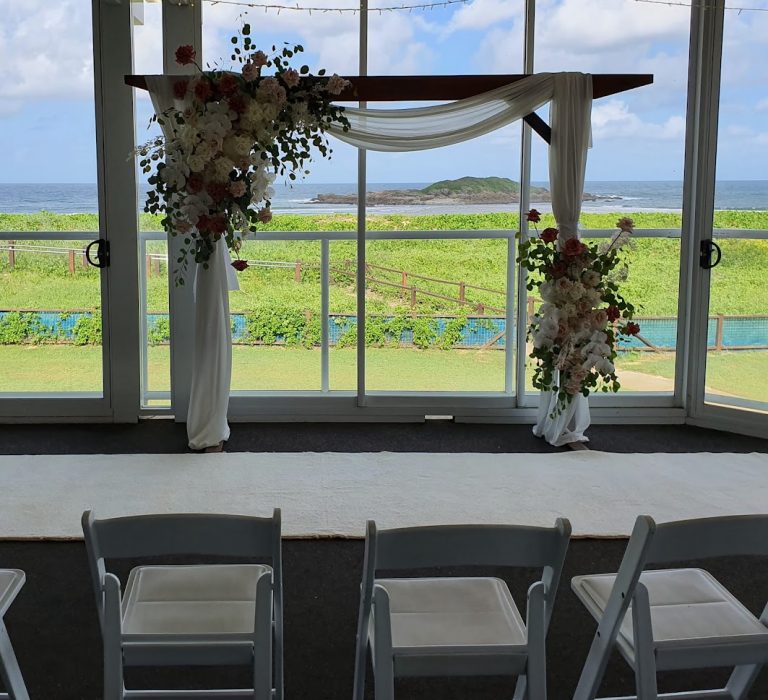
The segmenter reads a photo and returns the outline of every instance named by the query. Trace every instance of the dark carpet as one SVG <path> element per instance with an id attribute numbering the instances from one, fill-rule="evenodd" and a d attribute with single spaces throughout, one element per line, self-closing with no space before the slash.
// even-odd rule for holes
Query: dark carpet
<path id="1" fill-rule="evenodd" d="M 554 448 L 532 435 L 530 425 L 470 424 L 430 421 L 422 423 L 234 423 L 231 427 L 232 435 L 226 446 L 227 451 L 277 452 L 328 451 L 351 452 L 381 451 L 414 452 L 552 452 L 568 448 Z M 147 453 L 176 453 L 186 451 L 185 426 L 168 420 L 147 420 L 134 425 L 90 424 L 0 425 L 0 454 Z M 671 425 L 593 425 L 588 432 L 591 449 L 620 453 L 643 452 L 768 452 L 768 440 L 687 426 Z"/>
<path id="2" fill-rule="evenodd" d="M 29 581 L 5 618 L 33 700 L 97 699 L 101 691 L 101 642 L 83 543 L 77 542 L 0 542 L 0 566 L 26 570 Z M 284 542 L 286 698 L 298 700 L 330 700 L 351 699 L 357 605 L 362 565 L 363 542 L 350 540 L 290 541 Z M 579 573 L 615 571 L 627 542 L 623 540 L 575 540 L 571 545 L 548 639 L 550 700 L 570 700 L 596 627 L 568 587 L 571 577 Z M 397 683 L 397 699 L 492 700 L 512 697 L 511 680 L 495 679 L 408 679 Z M 176 669 L 161 670 L 132 669 L 127 676 L 129 687 L 239 687 L 248 683 L 248 673 L 242 669 Z M 757 615 L 766 603 L 767 561 L 754 559 L 719 559 L 694 564 L 704 565 Z M 674 691 L 722 685 L 728 671 L 708 669 L 699 671 L 660 674 L 660 690 Z M 603 688 L 605 694 L 633 693 L 633 676 L 618 655 L 610 665 Z M 488 571 L 508 581 L 518 606 L 524 610 L 525 590 L 539 573 L 532 571 Z M 754 699 L 768 698 L 768 671 L 763 671 L 750 697 Z M 115 569 L 123 578 L 132 562 L 123 562 Z M 370 670 L 366 697 L 373 698 Z M 455 570 L 444 573 L 459 574 L 467 572 Z"/>

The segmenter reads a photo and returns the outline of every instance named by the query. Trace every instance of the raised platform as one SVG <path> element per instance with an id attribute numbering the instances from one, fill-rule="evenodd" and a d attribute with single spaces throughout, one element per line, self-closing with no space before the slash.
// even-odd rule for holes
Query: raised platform
<path id="1" fill-rule="evenodd" d="M 558 515 L 570 518 L 576 536 L 616 537 L 628 535 L 637 514 L 648 514 L 660 521 L 686 518 L 768 511 L 768 455 L 755 453 L 621 454 L 592 451 L 554 454 L 319 453 L 269 453 L 0 456 L 0 539 L 80 538 L 80 515 L 90 507 L 101 517 L 154 512 L 217 512 L 268 515 L 275 506 L 283 509 L 283 531 L 287 537 L 363 536 L 366 519 L 373 518 L 383 528 L 424 524 L 501 522 L 550 525 Z"/>

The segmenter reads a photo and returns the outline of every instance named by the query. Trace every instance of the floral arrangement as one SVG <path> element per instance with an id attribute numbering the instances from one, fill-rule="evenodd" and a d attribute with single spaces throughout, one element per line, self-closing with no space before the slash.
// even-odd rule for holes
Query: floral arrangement
<path id="1" fill-rule="evenodd" d="M 324 133 L 328 125 L 335 122 L 348 129 L 343 107 L 331 103 L 349 84 L 336 74 L 326 78 L 324 69 L 312 77 L 307 66 L 292 68 L 289 61 L 304 50 L 301 45 L 273 48 L 270 54 L 258 49 L 250 37 L 250 27 L 247 23 L 233 39 L 232 61 L 239 64 L 237 71 L 203 71 L 197 64 L 193 46 L 180 46 L 175 55 L 180 65 L 194 65 L 199 70 L 193 77 L 180 77 L 174 84 L 175 99 L 183 101 L 183 109 L 174 108 L 152 118 L 172 134 L 155 139 L 137 149 L 143 173 L 151 172 L 145 212 L 165 214 L 161 224 L 171 236 L 184 235 L 184 244 L 177 262 L 185 272 L 190 258 L 206 267 L 216 244 L 223 236 L 230 250 L 238 255 L 244 231 L 254 231 L 271 220 L 272 184 L 277 176 L 285 176 L 292 181 L 309 173 L 306 166 L 314 146 L 325 158 L 332 152 Z M 247 262 L 238 258 L 232 264 L 238 271 L 247 268 Z M 177 284 L 184 284 L 183 274 L 177 274 Z"/>
<path id="2" fill-rule="evenodd" d="M 540 213 L 533 208 L 527 215 L 527 220 L 533 224 L 537 235 L 519 242 L 518 261 L 529 273 L 526 289 L 537 292 L 543 302 L 534 316 L 528 330 L 528 336 L 533 346 L 529 356 L 536 362 L 533 378 L 534 388 L 557 393 L 557 407 L 554 413 L 560 413 L 578 393 L 586 396 L 597 390 L 617 392 L 620 387 L 614 364 L 617 342 L 623 336 L 638 335 L 640 327 L 632 321 L 635 308 L 619 294 L 619 278 L 626 278 L 627 266 L 622 264 L 622 250 L 628 242 L 633 231 L 633 221 L 622 217 L 617 223 L 618 231 L 607 244 L 586 243 L 575 237 L 560 242 L 558 228 L 546 228 L 539 233 Z"/>

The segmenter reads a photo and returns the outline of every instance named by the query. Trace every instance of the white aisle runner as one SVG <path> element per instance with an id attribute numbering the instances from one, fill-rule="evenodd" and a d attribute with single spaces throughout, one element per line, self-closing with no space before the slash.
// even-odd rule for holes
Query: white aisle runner
<path id="1" fill-rule="evenodd" d="M 515 523 L 550 526 L 558 516 L 570 517 L 575 535 L 614 536 L 629 534 L 637 514 L 649 514 L 659 521 L 726 514 L 768 512 L 768 454 L 619 454 L 592 451 L 551 454 L 335 453 L 249 453 L 152 455 L 0 456 L 0 538 L 79 538 L 82 511 L 93 507 L 98 517 L 155 512 L 214 512 L 269 515 L 273 507 L 282 507 L 285 536 L 363 536 L 366 518 L 374 518 L 381 528 L 440 523 Z"/>

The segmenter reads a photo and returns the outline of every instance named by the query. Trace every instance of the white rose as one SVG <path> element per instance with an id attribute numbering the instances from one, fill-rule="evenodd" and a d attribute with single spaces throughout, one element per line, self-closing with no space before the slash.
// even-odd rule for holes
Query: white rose
<path id="1" fill-rule="evenodd" d="M 222 156 L 213 161 L 213 172 L 217 180 L 224 180 L 228 179 L 230 174 L 234 168 L 234 162 L 229 158 Z"/>
<path id="2" fill-rule="evenodd" d="M 202 172 L 206 165 L 206 159 L 199 155 L 193 155 L 188 158 L 187 164 L 192 172 Z"/>

